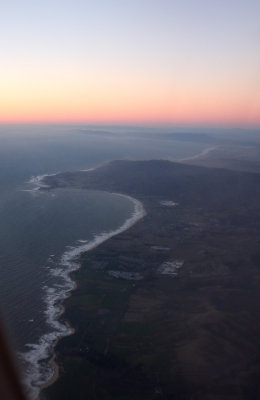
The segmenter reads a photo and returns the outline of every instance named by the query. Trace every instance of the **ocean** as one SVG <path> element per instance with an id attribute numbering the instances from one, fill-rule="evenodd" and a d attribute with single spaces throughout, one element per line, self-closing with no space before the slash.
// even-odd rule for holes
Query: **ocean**
<path id="1" fill-rule="evenodd" d="M 69 189 L 60 189 L 49 191 L 39 191 L 40 175 L 57 173 L 61 171 L 90 169 L 114 159 L 150 159 L 154 158 L 175 159 L 189 157 L 205 149 L 206 145 L 165 140 L 153 136 L 148 140 L 149 134 L 138 129 L 107 127 L 0 125 L 0 307 L 2 317 L 23 374 L 23 378 L 30 397 L 36 399 L 41 385 L 47 382 L 53 372 L 47 361 L 54 343 L 60 337 L 70 333 L 70 328 L 58 320 L 61 310 L 59 305 L 73 287 L 70 272 L 79 266 L 77 261 L 80 253 L 101 243 L 109 237 L 126 229 L 143 215 L 142 205 L 126 196 L 98 191 Z"/>

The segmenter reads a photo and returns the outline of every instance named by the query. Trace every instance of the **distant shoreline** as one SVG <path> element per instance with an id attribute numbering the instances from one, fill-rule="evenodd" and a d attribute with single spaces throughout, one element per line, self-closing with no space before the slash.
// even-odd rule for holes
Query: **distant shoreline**
<path id="1" fill-rule="evenodd" d="M 217 149 L 218 146 L 212 146 L 205 149 L 199 153 L 189 157 L 178 159 L 177 158 L 176 162 L 184 162 L 193 160 L 198 159 Z"/>

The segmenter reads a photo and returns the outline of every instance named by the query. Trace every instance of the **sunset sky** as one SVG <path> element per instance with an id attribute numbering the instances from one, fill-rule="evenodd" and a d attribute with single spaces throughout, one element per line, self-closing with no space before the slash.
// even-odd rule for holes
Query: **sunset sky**
<path id="1" fill-rule="evenodd" d="M 260 125 L 260 0 L 15 0 L 0 1 L 0 48 L 1 54 L 0 73 L 0 122 L 51 122 L 96 123 L 153 123 L 164 124 L 187 123 L 206 123 Z"/>

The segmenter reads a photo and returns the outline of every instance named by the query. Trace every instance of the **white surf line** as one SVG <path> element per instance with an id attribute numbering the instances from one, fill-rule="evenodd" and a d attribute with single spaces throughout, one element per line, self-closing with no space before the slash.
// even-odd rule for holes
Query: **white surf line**
<path id="1" fill-rule="evenodd" d="M 36 191 L 40 189 L 41 188 L 47 188 L 50 186 L 44 183 L 44 179 L 49 176 L 55 176 L 60 174 L 63 172 L 54 172 L 56 173 L 44 174 L 43 174 L 35 176 L 31 176 L 31 177 L 27 182 L 28 184 L 32 184 L 37 186 L 32 189 L 27 190 L 27 189 L 21 191 Z M 110 161 L 97 165 L 96 167 L 91 167 L 87 169 L 78 170 L 72 171 L 75 172 L 86 172 L 93 171 L 109 163 Z"/>
<path id="2" fill-rule="evenodd" d="M 119 228 L 108 232 L 102 232 L 89 241 L 84 241 L 81 239 L 77 241 L 81 245 L 67 246 L 67 250 L 62 255 L 55 269 L 50 270 L 50 274 L 63 279 L 63 285 L 44 286 L 46 308 L 44 312 L 46 316 L 46 321 L 49 327 L 53 329 L 51 331 L 42 335 L 37 343 L 27 345 L 28 351 L 20 354 L 23 360 L 27 361 L 28 365 L 25 378 L 24 380 L 28 391 L 29 398 L 33 400 L 37 400 L 41 390 L 51 382 L 57 372 L 57 366 L 50 365 L 49 360 L 51 355 L 53 356 L 55 346 L 60 339 L 73 333 L 73 328 L 59 319 L 62 314 L 62 303 L 70 294 L 75 287 L 76 282 L 72 280 L 70 273 L 80 268 L 79 257 L 81 253 L 86 252 L 95 248 L 112 237 L 117 235 L 128 229 L 145 216 L 146 212 L 142 203 L 138 200 L 130 196 L 119 193 L 112 193 L 128 199 L 134 203 L 134 209 L 132 213 Z"/>
<path id="3" fill-rule="evenodd" d="M 79 172 L 77 171 L 84 172 L 93 171 L 98 169 L 111 163 L 113 161 L 111 160 L 107 161 L 105 161 L 100 164 L 96 165 L 98 166 L 91 167 L 87 169 L 75 170 L 75 172 Z"/>
<path id="4" fill-rule="evenodd" d="M 86 172 L 95 170 L 97 168 L 90 168 L 88 169 L 83 169 L 79 171 L 81 172 Z"/>
<path id="5" fill-rule="evenodd" d="M 194 155 L 195 156 L 185 157 L 187 158 L 177 159 L 173 161 L 178 162 L 188 161 L 200 158 L 206 155 L 217 148 L 219 146 L 215 146 L 213 147 L 209 147 L 205 149 L 199 153 Z"/>
<path id="6" fill-rule="evenodd" d="M 32 184 L 37 186 L 33 189 L 35 191 L 45 187 L 45 188 L 49 187 L 49 186 L 43 183 L 44 178 L 48 177 L 49 176 L 54 176 L 60 173 L 59 172 L 55 173 L 49 174 L 44 174 L 36 176 L 32 176 L 27 182 L 27 183 Z"/>

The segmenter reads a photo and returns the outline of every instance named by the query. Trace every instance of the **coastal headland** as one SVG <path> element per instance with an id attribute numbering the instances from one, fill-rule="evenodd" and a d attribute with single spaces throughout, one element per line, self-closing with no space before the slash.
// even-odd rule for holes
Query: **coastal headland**
<path id="1" fill-rule="evenodd" d="M 126 194 L 142 202 L 147 214 L 133 226 L 103 243 L 98 247 L 80 255 L 81 268 L 72 274 L 78 285 L 70 297 L 64 302 L 65 311 L 62 316 L 75 330 L 74 334 L 60 340 L 55 348 L 56 362 L 59 367 L 59 377 L 53 384 L 42 391 L 41 399 L 149 400 L 153 399 L 182 400 L 227 400 L 258 399 L 260 395 L 259 375 L 260 371 L 260 322 L 259 318 L 260 296 L 260 174 L 202 167 L 164 161 L 115 161 L 88 172 L 68 172 L 46 177 L 44 181 L 50 188 L 69 187 L 102 190 Z"/>

